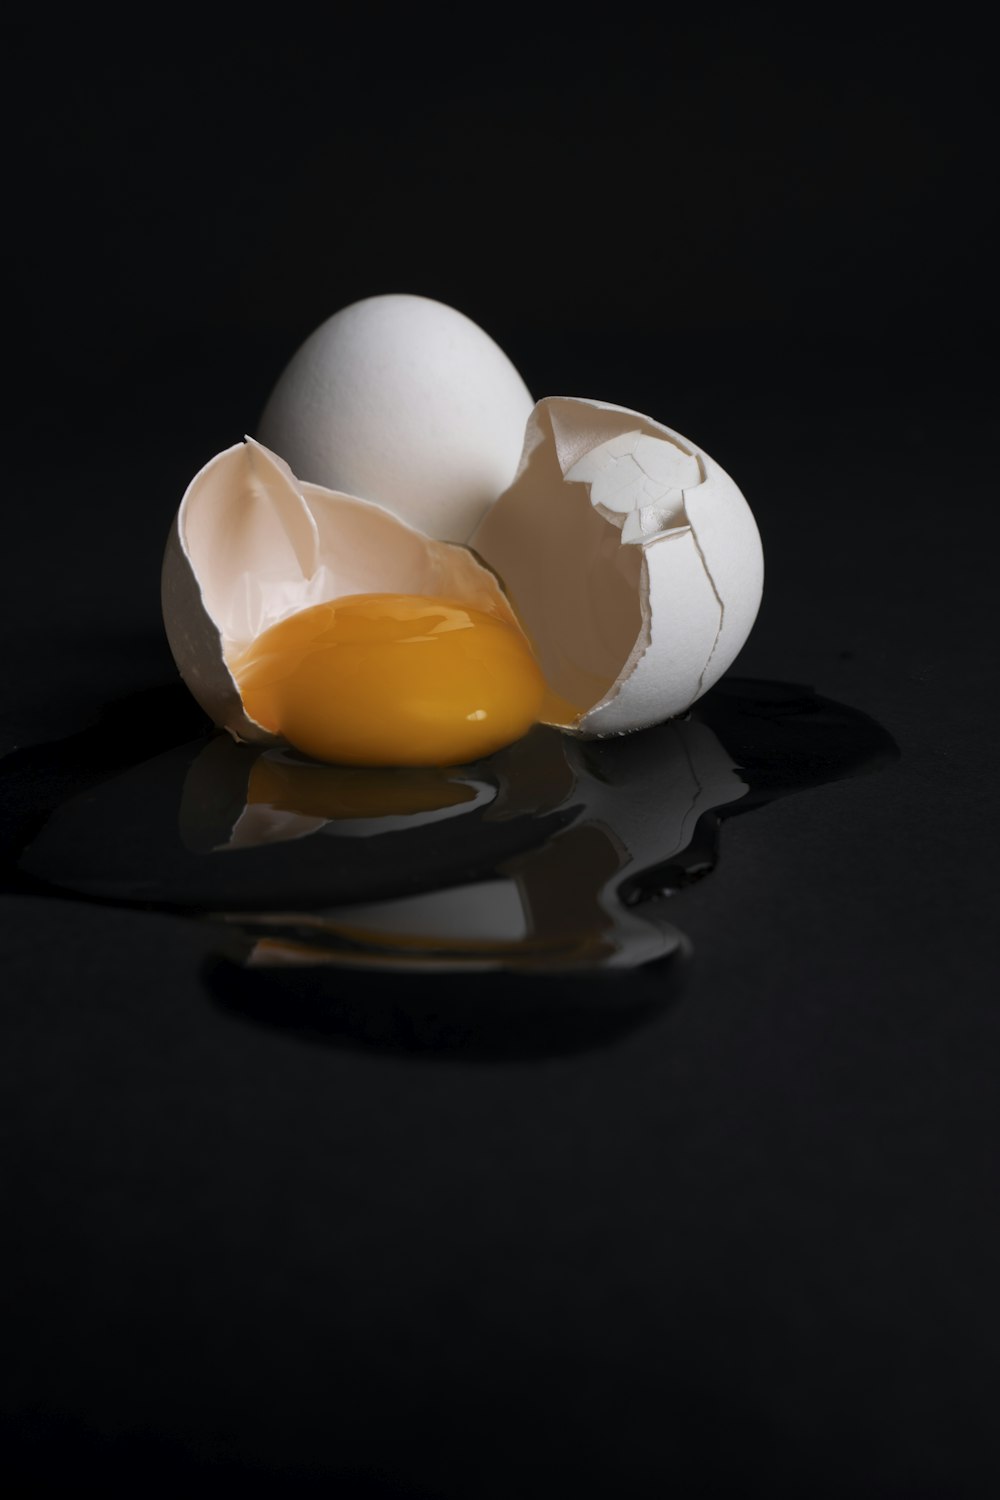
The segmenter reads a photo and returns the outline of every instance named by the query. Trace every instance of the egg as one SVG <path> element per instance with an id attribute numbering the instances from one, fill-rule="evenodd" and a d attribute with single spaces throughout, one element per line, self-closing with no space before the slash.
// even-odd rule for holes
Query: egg
<path id="1" fill-rule="evenodd" d="M 167 543 L 162 572 L 162 608 L 168 640 L 182 677 L 212 720 L 241 740 L 269 744 L 286 737 L 274 722 L 263 722 L 252 712 L 255 701 L 265 705 L 261 716 L 267 718 L 269 687 L 255 668 L 253 647 L 259 659 L 282 624 L 295 630 L 305 613 L 351 597 L 451 601 L 476 617 L 494 637 L 507 634 L 527 660 L 533 693 L 539 676 L 526 640 L 495 576 L 465 547 L 428 538 L 387 510 L 366 500 L 299 482 L 282 459 L 251 438 L 216 455 L 195 476 L 184 495 Z M 384 664 L 365 681 L 363 653 L 361 681 L 369 711 L 384 675 Z M 293 670 L 302 661 L 302 640 L 290 639 L 284 650 Z M 485 709 L 482 717 L 462 721 L 470 730 L 490 728 Z M 467 759 L 474 758 L 481 740 L 475 735 Z M 377 642 L 369 642 L 368 657 L 377 660 Z M 464 712 L 479 713 L 478 701 Z M 330 704 L 327 690 L 320 711 Z"/>
<path id="2" fill-rule="evenodd" d="M 735 482 L 697 444 L 644 414 L 590 398 L 545 397 L 520 419 L 519 453 L 509 473 L 498 457 L 517 405 L 489 353 L 477 388 L 466 355 L 478 343 L 469 334 L 457 367 L 430 398 L 429 372 L 444 355 L 433 339 L 422 383 L 419 350 L 410 344 L 414 298 L 378 298 L 344 311 L 317 331 L 333 361 L 315 389 L 334 393 L 330 404 L 296 410 L 290 400 L 295 360 L 277 386 L 262 431 L 296 430 L 305 446 L 337 457 L 321 412 L 337 408 L 339 390 L 367 390 L 367 423 L 350 433 L 343 467 L 373 490 L 362 494 L 303 478 L 288 457 L 296 437 L 279 453 L 253 437 L 216 455 L 193 478 L 180 504 L 164 558 L 162 596 L 167 637 L 181 674 L 212 720 L 241 741 L 290 744 L 316 759 L 358 765 L 468 764 L 517 739 L 536 721 L 587 736 L 627 733 L 681 714 L 725 672 L 748 637 L 761 599 L 763 553 L 753 515 Z M 378 420 L 375 368 L 383 368 L 390 399 Z M 346 340 L 330 327 L 348 314 L 363 319 Z M 397 304 L 403 331 L 390 334 L 387 304 Z M 470 437 L 463 413 L 470 408 L 482 418 Z M 399 404 L 407 385 L 414 390 L 412 411 Z M 373 318 L 370 348 L 358 330 Z M 432 302 L 434 326 L 450 322 Z M 436 403 L 434 421 L 414 417 Z"/>
<path id="3" fill-rule="evenodd" d="M 511 482 L 519 461 L 533 398 L 511 361 L 483 330 L 459 311 L 426 297 L 399 294 L 370 297 L 340 310 L 316 329 L 296 352 L 269 397 L 256 433 L 261 442 L 281 455 L 301 479 L 378 502 L 430 536 L 464 542 L 498 494 Z"/>

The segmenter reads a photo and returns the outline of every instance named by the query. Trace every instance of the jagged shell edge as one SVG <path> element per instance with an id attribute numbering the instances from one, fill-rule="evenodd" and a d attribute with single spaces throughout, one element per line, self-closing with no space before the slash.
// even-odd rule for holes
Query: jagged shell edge
<path id="1" fill-rule="evenodd" d="M 180 675 L 200 706 L 218 727 L 226 729 L 236 740 L 265 745 L 280 743 L 279 738 L 246 715 L 237 685 L 225 662 L 221 633 L 208 612 L 181 533 L 181 521 L 187 497 L 213 467 L 245 445 L 240 442 L 212 457 L 189 482 L 175 516 L 166 543 L 161 576 L 161 608 L 167 639 Z"/>

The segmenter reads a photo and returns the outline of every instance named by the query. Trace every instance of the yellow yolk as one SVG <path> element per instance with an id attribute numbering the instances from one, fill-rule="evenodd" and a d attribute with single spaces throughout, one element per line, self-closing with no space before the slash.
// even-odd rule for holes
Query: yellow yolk
<path id="1" fill-rule="evenodd" d="M 311 607 L 281 621 L 259 636 L 231 666 L 248 715 L 314 759 L 351 765 L 418 766 L 459 764 L 483 757 L 521 737 L 539 719 L 547 688 L 526 636 L 506 620 L 456 600 L 392 594 L 351 595 Z"/>

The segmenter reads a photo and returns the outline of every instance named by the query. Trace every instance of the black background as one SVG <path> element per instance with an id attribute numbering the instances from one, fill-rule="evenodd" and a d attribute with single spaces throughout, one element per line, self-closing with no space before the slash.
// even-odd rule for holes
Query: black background
<path id="1" fill-rule="evenodd" d="M 993 1495 L 998 1487 L 1000 1028 L 995 989 L 995 523 L 989 50 L 960 13 L 889 27 L 845 10 L 805 22 L 757 8 L 736 19 L 607 11 L 599 22 L 495 12 L 460 25 L 376 9 L 328 34 L 284 11 L 263 30 L 166 15 L 134 38 L 92 20 L 9 22 L 4 556 L 5 752 L 79 731 L 118 700 L 174 679 L 158 616 L 162 542 L 186 482 L 203 461 L 250 430 L 283 363 L 317 322 L 356 297 L 396 289 L 440 297 L 480 322 L 512 357 L 535 394 L 583 394 L 635 407 L 694 437 L 736 477 L 759 518 L 768 566 L 764 604 L 739 674 L 808 685 L 878 719 L 901 747 L 897 765 L 793 797 L 724 828 L 720 868 L 675 901 L 695 953 L 654 1022 L 604 1047 L 494 1063 L 322 1044 L 238 1019 L 211 1003 L 201 968 L 210 940 L 192 923 L 11 893 L 4 901 L 4 1114 L 8 1117 L 4 1462 L 28 1493 L 91 1482 L 114 1492 L 171 1493 L 197 1476 L 281 1494 L 476 1496 L 599 1494 Z M 11 829 L 31 814 L 10 794 Z"/>

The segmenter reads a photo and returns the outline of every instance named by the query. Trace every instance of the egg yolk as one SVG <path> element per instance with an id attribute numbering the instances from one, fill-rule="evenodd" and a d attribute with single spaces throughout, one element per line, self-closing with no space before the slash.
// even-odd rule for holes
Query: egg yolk
<path id="1" fill-rule="evenodd" d="M 406 595 L 370 594 L 343 597 L 307 608 L 264 631 L 231 666 L 249 716 L 314 759 L 342 764 L 376 766 L 443 766 L 476 760 L 520 738 L 539 719 L 547 692 L 543 676 L 522 631 L 504 619 L 456 600 Z"/>

